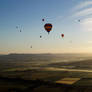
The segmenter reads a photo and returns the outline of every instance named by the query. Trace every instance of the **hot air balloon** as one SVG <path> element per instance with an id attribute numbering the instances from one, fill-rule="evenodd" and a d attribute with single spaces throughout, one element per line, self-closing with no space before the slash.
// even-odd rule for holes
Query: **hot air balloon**
<path id="1" fill-rule="evenodd" d="M 62 38 L 64 37 L 64 34 L 61 34 Z"/>
<path id="2" fill-rule="evenodd" d="M 16 29 L 18 29 L 18 26 L 16 26 Z"/>
<path id="3" fill-rule="evenodd" d="M 45 29 L 48 33 L 49 35 L 49 33 L 52 29 L 52 24 L 50 23 L 46 23 L 44 26 Z"/>
<path id="4" fill-rule="evenodd" d="M 16 29 L 20 32 L 22 32 L 22 26 L 16 26 Z"/>
<path id="5" fill-rule="evenodd" d="M 32 48 L 32 46 L 29 47 Z"/>
<path id="6" fill-rule="evenodd" d="M 77 21 L 80 22 L 80 20 Z"/>
<path id="7" fill-rule="evenodd" d="M 45 19 L 42 19 L 42 21 L 45 21 Z"/>
<path id="8" fill-rule="evenodd" d="M 39 37 L 42 38 L 42 36 Z"/>

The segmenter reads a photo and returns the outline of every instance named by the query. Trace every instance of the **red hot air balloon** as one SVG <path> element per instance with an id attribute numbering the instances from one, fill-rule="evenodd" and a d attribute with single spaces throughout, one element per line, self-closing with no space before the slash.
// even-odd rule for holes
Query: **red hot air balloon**
<path id="1" fill-rule="evenodd" d="M 64 37 L 64 34 L 61 34 L 62 38 Z"/>
<path id="2" fill-rule="evenodd" d="M 50 23 L 46 23 L 44 26 L 45 29 L 48 33 L 49 35 L 49 33 L 52 29 L 52 24 Z"/>

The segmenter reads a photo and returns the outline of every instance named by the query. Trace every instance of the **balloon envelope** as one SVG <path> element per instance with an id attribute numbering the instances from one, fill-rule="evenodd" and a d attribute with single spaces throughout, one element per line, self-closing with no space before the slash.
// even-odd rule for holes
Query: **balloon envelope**
<path id="1" fill-rule="evenodd" d="M 52 24 L 48 23 L 47 22 L 44 26 L 45 30 L 49 33 L 52 29 Z"/>
<path id="2" fill-rule="evenodd" d="M 42 38 L 42 36 L 39 37 Z"/>
<path id="3" fill-rule="evenodd" d="M 18 29 L 18 26 L 15 27 Z"/>
<path id="4" fill-rule="evenodd" d="M 43 18 L 42 21 L 45 21 Z"/>
<path id="5" fill-rule="evenodd" d="M 80 22 L 80 20 L 77 21 Z"/>
<path id="6" fill-rule="evenodd" d="M 32 48 L 32 46 L 29 47 Z"/>
<path id="7" fill-rule="evenodd" d="M 62 38 L 64 37 L 64 34 L 61 34 Z"/>

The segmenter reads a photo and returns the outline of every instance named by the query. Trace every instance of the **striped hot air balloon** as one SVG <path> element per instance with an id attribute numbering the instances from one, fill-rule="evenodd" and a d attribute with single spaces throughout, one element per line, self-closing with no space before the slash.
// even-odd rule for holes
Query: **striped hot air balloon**
<path id="1" fill-rule="evenodd" d="M 49 33 L 52 29 L 52 24 L 50 23 L 46 23 L 44 26 L 45 29 L 48 33 L 49 35 Z"/>

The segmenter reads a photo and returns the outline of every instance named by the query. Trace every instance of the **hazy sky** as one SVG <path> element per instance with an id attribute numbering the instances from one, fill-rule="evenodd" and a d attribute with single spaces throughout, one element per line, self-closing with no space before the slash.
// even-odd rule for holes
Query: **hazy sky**
<path id="1" fill-rule="evenodd" d="M 88 52 L 86 53 L 92 52 L 92 0 L 0 0 L 0 54 L 15 53 L 73 53 Z M 44 29 L 44 24 L 46 23 L 52 23 L 53 27 L 52 30 L 48 36 L 48 34 Z M 63 32 L 65 36 L 63 40 L 61 36 L 61 35 Z M 42 22 L 42 18 L 46 19 L 45 20 L 45 22 Z M 19 28 L 18 30 L 16 27 L 17 25 Z M 42 38 L 40 38 L 40 35 L 42 35 Z M 31 44 L 33 48 L 30 48 Z M 22 32 L 19 31 L 21 28 Z M 79 19 L 80 21 L 80 22 L 78 21 Z"/>

